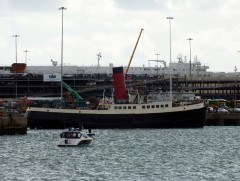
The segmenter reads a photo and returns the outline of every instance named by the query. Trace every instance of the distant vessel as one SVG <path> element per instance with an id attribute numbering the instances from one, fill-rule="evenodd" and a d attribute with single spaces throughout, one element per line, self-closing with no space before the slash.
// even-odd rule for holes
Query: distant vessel
<path id="1" fill-rule="evenodd" d="M 172 102 L 171 97 L 162 97 L 159 95 L 150 94 L 141 90 L 134 90 L 136 92 L 127 94 L 122 66 L 113 68 L 113 73 L 115 92 L 115 100 L 110 99 L 106 100 L 105 97 L 101 100 L 98 106 L 94 108 L 88 106 L 82 109 L 63 109 L 53 108 L 29 107 L 27 111 L 28 127 L 33 128 L 53 129 L 69 127 L 79 127 L 83 124 L 85 128 L 199 128 L 204 126 L 205 116 L 206 109 L 203 102 L 197 100 L 189 102 Z"/>
<path id="2" fill-rule="evenodd" d="M 178 57 L 178 61 L 177 62 L 173 62 L 171 63 L 172 71 L 172 75 L 177 75 L 182 76 L 189 75 L 190 73 L 190 66 L 191 68 L 191 75 L 199 75 L 206 76 L 211 73 L 206 71 L 210 68 L 207 66 L 202 64 L 196 57 L 194 62 L 190 63 L 182 60 L 184 59 Z M 112 68 L 114 67 L 113 63 L 110 63 L 109 66 L 102 66 L 98 65 L 94 66 L 78 66 L 64 65 L 63 74 L 69 75 L 72 74 L 108 74 L 112 75 Z M 140 67 L 133 66 L 129 67 L 128 72 L 129 75 L 133 74 L 134 75 L 147 75 L 152 76 L 156 75 L 160 76 L 165 75 L 169 75 L 170 70 L 169 67 L 165 61 L 162 61 L 163 66 L 148 66 L 142 65 L 144 66 Z M 55 66 L 28 66 L 27 65 L 25 73 L 39 74 L 60 73 L 61 66 L 56 66 L 56 64 L 52 64 Z M 123 68 L 125 73 L 128 66 L 124 67 Z"/>
<path id="3" fill-rule="evenodd" d="M 192 76 L 196 75 L 207 76 L 213 73 L 206 71 L 210 68 L 204 64 L 203 66 L 196 56 L 195 59 L 191 64 L 185 60 L 183 60 L 181 56 L 178 56 L 178 61 L 171 63 L 168 67 L 166 61 L 161 60 L 162 65 L 156 66 L 147 66 L 143 65 L 142 67 L 138 66 L 139 67 L 133 66 L 129 67 L 128 74 L 131 75 L 143 75 L 156 76 L 169 75 L 169 71 L 173 75 L 185 76 L 190 74 L 190 66 L 191 68 L 191 74 Z M 110 63 L 109 66 L 100 66 L 99 64 L 95 66 L 86 66 L 68 65 L 64 65 L 63 74 L 64 75 L 87 74 L 102 74 L 106 75 L 107 74 L 112 75 L 112 68 L 114 67 L 113 63 Z M 29 66 L 22 67 L 22 72 L 17 73 L 38 74 L 45 74 L 60 73 L 61 67 L 57 61 L 51 60 L 52 66 L 48 65 L 48 66 Z M 12 71 L 14 66 L 14 64 L 11 66 L 0 66 L 0 74 L 7 74 L 16 73 L 16 71 Z M 127 66 L 124 67 L 124 73 L 127 68 Z M 173 68 L 170 71 L 169 67 L 170 66 Z"/>

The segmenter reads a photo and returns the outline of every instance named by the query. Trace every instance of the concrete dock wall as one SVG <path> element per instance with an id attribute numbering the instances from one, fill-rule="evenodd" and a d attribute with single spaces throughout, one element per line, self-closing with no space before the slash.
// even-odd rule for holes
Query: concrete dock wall
<path id="1" fill-rule="evenodd" d="M 22 135 L 27 134 L 27 118 L 22 115 L 8 115 L 6 116 L 0 117 L 0 135 L 13 135 L 17 134 Z"/>
<path id="2" fill-rule="evenodd" d="M 205 125 L 208 126 L 240 126 L 240 113 L 207 113 L 206 116 L 205 121 Z"/>

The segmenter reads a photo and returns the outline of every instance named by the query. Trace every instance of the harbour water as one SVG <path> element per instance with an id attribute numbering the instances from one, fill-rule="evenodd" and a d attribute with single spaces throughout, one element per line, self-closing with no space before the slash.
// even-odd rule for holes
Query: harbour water
<path id="1" fill-rule="evenodd" d="M 92 130 L 96 135 L 93 145 L 80 147 L 57 147 L 57 141 L 62 130 L 28 130 L 28 135 L 0 136 L 0 180 L 18 180 L 22 181 L 31 180 L 107 180 L 137 180 L 141 181 L 158 180 L 240 180 L 240 127 L 205 127 L 202 129 L 135 129 L 129 130 L 113 129 L 109 130 L 105 129 Z"/>

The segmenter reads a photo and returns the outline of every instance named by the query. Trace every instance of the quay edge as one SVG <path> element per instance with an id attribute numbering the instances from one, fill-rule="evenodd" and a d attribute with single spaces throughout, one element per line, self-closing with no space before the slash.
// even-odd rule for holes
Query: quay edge
<path id="1" fill-rule="evenodd" d="M 205 126 L 240 126 L 240 113 L 206 113 L 205 122 Z"/>
<path id="2" fill-rule="evenodd" d="M 27 120 L 25 116 L 21 115 L 7 115 L 9 116 L 0 117 L 0 135 L 26 135 L 27 133 Z"/>

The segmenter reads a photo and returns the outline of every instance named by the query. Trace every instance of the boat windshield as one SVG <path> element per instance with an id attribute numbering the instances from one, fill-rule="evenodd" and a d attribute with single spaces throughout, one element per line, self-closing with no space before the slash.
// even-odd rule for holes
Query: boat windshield
<path id="1" fill-rule="evenodd" d="M 81 137 L 81 133 L 77 132 L 64 132 L 59 136 L 62 138 L 80 138 Z"/>

